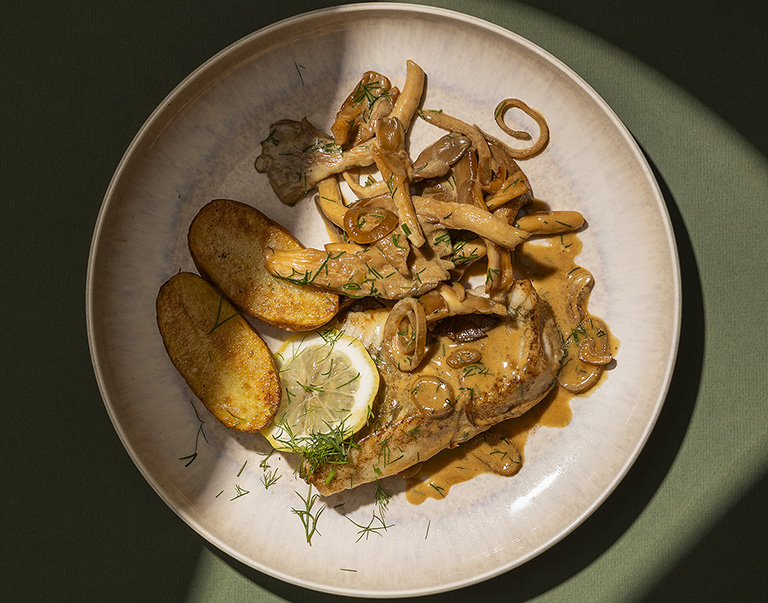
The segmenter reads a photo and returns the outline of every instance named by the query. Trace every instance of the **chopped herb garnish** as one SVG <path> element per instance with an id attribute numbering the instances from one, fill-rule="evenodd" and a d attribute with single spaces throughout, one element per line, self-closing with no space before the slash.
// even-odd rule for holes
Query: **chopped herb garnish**
<path id="1" fill-rule="evenodd" d="M 321 465 L 330 464 L 342 465 L 347 463 L 350 451 L 358 447 L 357 443 L 347 439 L 349 434 L 344 420 L 334 425 L 326 423 L 328 431 L 324 433 L 315 432 L 303 437 L 296 437 L 288 424 L 284 421 L 280 425 L 287 437 L 280 440 L 289 450 L 302 456 L 305 461 L 299 468 L 299 474 L 302 478 L 306 478 Z"/>
<path id="2" fill-rule="evenodd" d="M 240 486 L 236 484 L 235 486 L 236 490 L 236 495 L 229 501 L 233 501 L 237 499 L 250 493 L 250 491 L 244 489 Z"/>
<path id="3" fill-rule="evenodd" d="M 200 424 L 196 433 L 195 440 L 195 445 L 193 453 L 189 455 L 183 457 L 179 457 L 179 460 L 189 460 L 185 465 L 187 468 L 197 457 L 198 451 L 199 436 L 202 435 L 206 443 L 208 443 L 208 441 L 203 428 L 203 422 L 200 418 L 196 408 L 193 403 L 190 402 L 193 408 L 196 417 Z"/>
<path id="4" fill-rule="evenodd" d="M 220 300 L 219 300 L 217 313 L 214 324 L 208 334 L 212 333 L 219 327 L 239 314 L 236 312 L 220 322 L 221 311 L 224 297 L 223 292 L 220 295 Z"/>
<path id="5" fill-rule="evenodd" d="M 489 374 L 489 370 L 485 364 L 480 360 L 468 365 L 463 368 L 463 377 L 465 378 L 477 375 L 485 375 Z"/>
<path id="6" fill-rule="evenodd" d="M 441 497 L 445 497 L 444 490 L 444 488 L 435 484 L 431 482 L 430 482 L 429 486 L 431 487 L 441 495 Z"/>
<path id="7" fill-rule="evenodd" d="M 261 481 L 265 488 L 266 489 L 275 484 L 279 480 L 281 476 L 278 474 L 277 469 L 271 469 L 268 461 L 274 451 L 274 450 L 266 454 L 265 458 L 258 464 L 263 470 L 263 474 Z"/>
<path id="8" fill-rule="evenodd" d="M 367 540 L 370 534 L 376 534 L 382 537 L 381 530 L 385 531 L 392 526 L 385 523 L 383 519 L 378 516 L 374 513 L 368 525 L 363 525 L 356 522 L 345 514 L 344 516 L 359 529 L 358 532 L 359 537 L 355 542 L 359 542 L 364 536 Z M 380 525 L 374 527 L 374 522 L 378 522 Z"/>
<path id="9" fill-rule="evenodd" d="M 266 143 L 273 144 L 274 146 L 278 146 L 279 142 L 274 136 L 276 132 L 277 131 L 273 129 L 265 139 L 261 141 L 262 145 Z"/>
<path id="10" fill-rule="evenodd" d="M 391 492 L 386 489 L 377 481 L 377 489 L 375 495 L 376 503 L 379 509 L 379 516 L 383 519 L 385 515 L 388 510 L 388 506 L 392 496 Z"/>
<path id="11" fill-rule="evenodd" d="M 237 423 L 228 428 L 233 430 L 240 426 L 242 424 L 246 422 L 246 419 L 235 415 L 231 412 L 229 410 L 225 409 L 227 413 L 236 419 Z"/>
<path id="12" fill-rule="evenodd" d="M 300 509 L 292 508 L 292 512 L 298 516 L 303 524 L 307 543 L 311 546 L 311 539 L 315 533 L 320 534 L 317 530 L 317 523 L 320 516 L 326 507 L 323 504 L 315 513 L 311 512 L 318 497 L 318 494 L 312 494 L 312 486 L 310 483 L 307 498 L 302 497 L 297 491 L 296 493 L 304 504 L 304 508 Z"/>
<path id="13" fill-rule="evenodd" d="M 360 373 L 358 372 L 353 378 L 343 384 L 336 387 L 337 390 L 347 386 L 351 384 L 355 381 L 360 377 Z"/>

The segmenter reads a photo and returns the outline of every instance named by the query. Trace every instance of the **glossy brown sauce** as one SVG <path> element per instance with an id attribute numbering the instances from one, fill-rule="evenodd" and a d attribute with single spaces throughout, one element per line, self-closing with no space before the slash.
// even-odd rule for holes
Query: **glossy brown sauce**
<path id="1" fill-rule="evenodd" d="M 579 288 L 591 279 L 591 275 L 574 261 L 583 248 L 577 234 L 569 233 L 545 238 L 520 245 L 515 253 L 515 266 L 521 278 L 530 278 L 540 297 L 549 303 L 566 343 L 567 355 L 559 380 L 573 390 L 575 384 L 587 384 L 584 394 L 594 390 L 605 377 L 604 367 L 583 362 L 579 358 L 579 346 L 591 339 L 595 342 L 587 347 L 587 352 L 610 354 L 614 357 L 620 344 L 602 321 L 587 312 L 589 289 Z M 524 463 L 524 449 L 529 436 L 537 427 L 564 428 L 572 419 L 571 398 L 581 394 L 570 391 L 558 383 L 539 403 L 521 417 L 505 421 L 455 448 L 446 450 L 403 473 L 406 483 L 406 499 L 413 504 L 420 504 L 428 498 L 441 499 L 446 497 L 452 486 L 484 473 L 512 476 L 519 472 Z M 469 376 L 481 379 L 492 379 L 496 371 L 520 370 L 508 362 L 510 347 L 516 345 L 513 337 L 504 338 L 506 333 L 489 331 L 489 337 L 464 346 L 480 350 L 483 365 L 489 369 L 487 374 Z M 434 351 L 425 371 L 437 375 L 455 387 L 455 371 L 450 371 L 445 361 L 451 350 Z M 578 299 L 578 306 L 584 313 L 574 312 L 574 294 Z"/>

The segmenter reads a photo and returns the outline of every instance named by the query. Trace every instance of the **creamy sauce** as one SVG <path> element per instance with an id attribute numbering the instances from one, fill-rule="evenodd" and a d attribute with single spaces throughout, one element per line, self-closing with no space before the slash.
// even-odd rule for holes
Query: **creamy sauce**
<path id="1" fill-rule="evenodd" d="M 521 417 L 505 421 L 455 448 L 446 450 L 401 474 L 406 479 L 406 499 L 413 504 L 420 504 L 428 498 L 444 499 L 452 486 L 484 473 L 493 473 L 506 476 L 515 475 L 524 465 L 524 450 L 529 434 L 539 427 L 564 428 L 572 419 L 571 399 L 579 394 L 571 390 L 583 388 L 586 393 L 598 385 L 605 375 L 605 365 L 592 364 L 596 360 L 603 361 L 609 355 L 614 357 L 620 344 L 602 321 L 588 313 L 587 306 L 590 290 L 591 274 L 574 262 L 582 247 L 578 234 L 570 233 L 546 238 L 520 245 L 515 252 L 515 266 L 522 278 L 530 278 L 541 298 L 549 303 L 565 341 L 567 354 L 558 382 L 544 399 Z M 440 349 L 433 345 L 424 373 L 434 374 L 461 392 L 471 392 L 469 382 L 478 386 L 491 386 L 495 375 L 517 370 L 515 348 L 521 344 L 498 327 L 489 332 L 487 337 L 468 344 L 447 344 L 442 340 Z M 445 360 L 460 348 L 475 350 L 481 354 L 480 364 L 469 364 L 459 375 Z M 473 382 L 477 379 L 490 381 Z M 486 370 L 479 369 L 481 363 Z"/>

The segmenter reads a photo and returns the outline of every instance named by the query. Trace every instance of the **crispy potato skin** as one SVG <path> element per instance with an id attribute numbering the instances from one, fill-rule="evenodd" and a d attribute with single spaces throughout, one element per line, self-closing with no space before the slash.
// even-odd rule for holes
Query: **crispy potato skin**
<path id="1" fill-rule="evenodd" d="M 193 392 L 216 418 L 229 428 L 240 431 L 251 432 L 259 431 L 272 419 L 280 403 L 281 392 L 278 374 L 268 347 L 247 322 L 215 287 L 194 273 L 182 272 L 169 279 L 160 289 L 156 300 L 157 322 L 168 355 Z"/>
<path id="2" fill-rule="evenodd" d="M 217 199 L 204 206 L 191 223 L 188 234 L 188 244 L 193 259 L 201 274 L 216 284 L 234 304 L 246 314 L 288 331 L 314 330 L 333 318 L 339 309 L 339 297 L 334 293 L 297 285 L 277 279 L 266 270 L 264 254 L 267 249 L 303 249 L 302 245 L 285 229 L 251 206 L 233 200 Z"/>

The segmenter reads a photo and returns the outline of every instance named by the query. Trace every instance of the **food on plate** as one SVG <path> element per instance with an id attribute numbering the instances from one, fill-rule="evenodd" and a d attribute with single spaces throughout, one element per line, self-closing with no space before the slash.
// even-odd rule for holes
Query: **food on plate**
<path id="1" fill-rule="evenodd" d="M 292 452 L 301 451 L 313 444 L 317 434 L 335 432 L 342 441 L 358 432 L 367 424 L 374 399 L 379 388 L 379 374 L 376 366 L 360 340 L 335 329 L 327 329 L 316 333 L 295 335 L 287 340 L 274 355 L 284 393 L 275 421 L 262 432 L 276 450 Z"/>
<path id="2" fill-rule="evenodd" d="M 308 120 L 281 119 L 271 125 L 254 164 L 282 203 L 292 206 L 316 189 L 315 204 L 330 240 L 321 248 L 304 248 L 287 230 L 245 203 L 218 199 L 202 208 L 189 227 L 189 249 L 200 274 L 217 284 L 222 293 L 193 274 L 180 274 L 160 289 L 157 317 L 171 358 L 204 403 L 226 425 L 259 430 L 276 450 L 300 454 L 298 473 L 325 496 L 396 474 L 415 476 L 423 463 L 443 451 L 465 445 L 473 464 L 503 475 L 513 475 L 523 463 L 522 449 L 496 429 L 502 422 L 522 416 L 554 390 L 578 393 L 595 386 L 618 349 L 605 324 L 586 309 L 595 278 L 573 260 L 582 247 L 576 233 L 586 224 L 579 211 L 553 211 L 534 196 L 530 181 L 516 161 L 533 158 L 547 149 L 551 135 L 544 116 L 518 99 L 504 99 L 494 110 L 495 123 L 515 141 L 533 142 L 524 147 L 507 144 L 471 123 L 440 110 L 421 109 L 426 75 L 416 63 L 408 60 L 402 92 L 382 73 L 366 71 L 339 109 L 327 135 Z M 230 303 L 245 313 L 287 331 L 311 331 L 290 337 L 275 355 L 276 370 L 266 347 Z M 220 393 L 231 394 L 233 380 L 262 395 L 263 412 L 251 422 L 252 414 L 222 404 Z M 412 125 L 418 118 L 435 134 L 412 159 Z M 509 125 L 505 118 L 512 109 L 523 112 L 539 132 L 535 135 Z M 243 424 L 231 421 L 242 411 Z"/>
<path id="3" fill-rule="evenodd" d="M 383 308 L 350 313 L 338 327 L 346 334 L 361 339 L 376 359 L 382 383 L 375 401 L 370 422 L 354 439 L 355 446 L 350 449 L 345 464 L 328 463 L 312 468 L 304 463 L 308 478 L 321 494 L 327 495 L 398 473 L 430 458 L 441 451 L 468 441 L 501 421 L 521 415 L 538 402 L 554 385 L 563 355 L 562 339 L 548 306 L 540 300 L 529 281 L 516 281 L 504 313 L 485 315 L 485 320 L 465 327 L 453 318 L 445 318 L 424 347 L 425 358 L 415 367 L 400 367 L 394 363 L 400 353 L 389 354 L 385 346 L 400 343 L 401 335 L 388 333 L 387 325 L 394 312 Z M 408 312 L 420 308 L 421 304 L 414 301 Z M 397 331 L 409 329 L 401 324 L 393 326 Z"/>
<path id="4" fill-rule="evenodd" d="M 271 421 L 278 407 L 281 395 L 280 381 L 269 348 L 218 289 L 197 275 L 187 272 L 180 272 L 160 287 L 156 302 L 157 322 L 168 355 L 193 392 L 216 418 L 229 428 L 239 431 L 250 432 L 258 431 Z"/>
<path id="5" fill-rule="evenodd" d="M 420 109 L 425 81 L 422 69 L 409 60 L 402 93 L 382 74 L 366 71 L 340 108 L 327 135 L 306 119 L 273 122 L 255 163 L 282 202 L 292 206 L 316 187 L 316 203 L 331 240 L 321 249 L 271 248 L 264 259 L 267 272 L 294 285 L 329 290 L 341 296 L 341 312 L 328 327 L 362 342 L 375 363 L 381 380 L 368 423 L 350 439 L 338 442 L 341 451 L 328 462 L 319 462 L 311 447 L 292 446 L 305 457 L 300 473 L 324 496 L 409 469 L 445 449 L 455 447 L 507 419 L 522 415 L 558 386 L 577 393 L 594 385 L 615 351 L 604 324 L 587 312 L 587 302 L 594 280 L 585 269 L 549 257 L 535 244 L 536 238 L 560 237 L 562 252 L 572 245 L 563 239 L 584 226 L 584 217 L 576 211 L 552 211 L 536 201 L 528 178 L 516 161 L 538 156 L 549 145 L 550 133 L 544 116 L 518 99 L 505 99 L 495 107 L 494 118 L 502 131 L 517 141 L 534 141 L 524 147 L 509 145 L 471 124 L 440 110 Z M 409 154 L 411 125 L 417 117 L 436 128 L 436 136 L 413 160 Z M 506 116 L 512 109 L 522 111 L 539 129 L 536 136 L 507 125 Z M 555 285 L 516 264 L 522 258 L 534 266 L 538 252 L 548 263 L 542 272 L 556 274 Z M 296 415 L 305 412 L 303 405 L 290 411 L 294 395 L 284 385 L 283 405 L 273 424 L 279 427 L 283 408 Z M 533 281 L 546 282 L 546 299 L 537 292 Z"/>
<path id="6" fill-rule="evenodd" d="M 338 296 L 332 292 L 297 286 L 289 282 L 273 278 L 265 268 L 265 257 L 272 249 L 301 250 L 302 246 L 288 231 L 253 207 L 233 200 L 217 199 L 204 206 L 191 223 L 188 233 L 188 243 L 191 255 L 200 273 L 219 287 L 233 304 L 246 314 L 283 329 L 291 331 L 306 331 L 316 329 L 329 321 L 336 315 L 339 305 Z"/>

